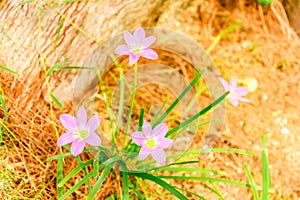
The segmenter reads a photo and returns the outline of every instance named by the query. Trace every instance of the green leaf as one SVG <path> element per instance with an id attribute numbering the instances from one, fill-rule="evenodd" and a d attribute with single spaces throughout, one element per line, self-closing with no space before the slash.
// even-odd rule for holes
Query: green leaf
<path id="1" fill-rule="evenodd" d="M 122 172 L 123 177 L 122 175 L 123 185 L 124 185 L 123 188 L 124 192 L 123 190 L 123 199 L 129 199 L 129 186 L 128 173 L 126 172 Z"/>
<path id="2" fill-rule="evenodd" d="M 204 68 L 200 73 L 197 73 L 195 77 L 191 82 L 183 91 L 179 96 L 171 105 L 162 115 L 152 126 L 152 128 L 153 128 L 163 121 L 166 117 L 174 108 L 180 101 L 185 95 L 188 91 L 192 89 L 192 88 L 198 81 L 202 76 L 204 72 Z"/>
<path id="3" fill-rule="evenodd" d="M 202 200 L 205 200 L 205 198 L 195 193 L 185 189 L 178 187 L 174 187 L 177 189 L 185 192 L 193 195 L 197 197 Z"/>
<path id="4" fill-rule="evenodd" d="M 258 2 L 264 6 L 268 6 L 272 4 L 273 2 L 273 0 L 258 0 Z"/>
<path id="5" fill-rule="evenodd" d="M 41 7 L 39 5 L 37 6 L 38 10 L 39 10 L 45 15 L 49 16 L 49 12 L 48 14 L 47 11 L 46 11 Z"/>
<path id="6" fill-rule="evenodd" d="M 93 164 L 93 160 L 89 160 L 89 161 L 83 163 L 78 166 L 74 169 L 67 175 L 58 183 L 58 187 L 62 187 L 66 182 L 76 174 L 87 166 L 91 164 L 92 162 Z"/>
<path id="7" fill-rule="evenodd" d="M 180 124 L 169 131 L 168 132 L 166 135 L 166 137 L 170 136 L 170 135 L 178 130 L 183 127 L 184 127 L 196 119 L 203 115 L 224 100 L 228 94 L 228 92 L 227 92 L 224 94 L 212 103 L 193 116 L 188 119 Z"/>
<path id="8" fill-rule="evenodd" d="M 50 92 L 50 96 L 51 98 L 60 109 L 64 108 L 63 107 L 62 103 L 51 93 Z"/>
<path id="9" fill-rule="evenodd" d="M 59 160 L 58 158 L 57 169 L 57 184 L 62 181 L 63 177 L 63 160 L 61 157 Z M 60 199 L 62 197 L 63 193 L 63 187 L 59 187 L 58 185 L 58 198 Z"/>
<path id="10" fill-rule="evenodd" d="M 0 124 L 0 141 L 2 144 L 3 140 L 3 131 L 2 124 Z"/>
<path id="11" fill-rule="evenodd" d="M 224 38 L 228 33 L 233 31 L 235 30 L 243 24 L 242 22 L 238 22 L 234 24 L 222 31 L 216 36 L 212 43 L 208 48 L 206 51 L 208 54 L 212 51 L 222 38 Z"/>
<path id="12" fill-rule="evenodd" d="M 27 4 L 33 2 L 33 0 L 29 0 L 27 1 L 21 2 L 16 5 L 13 9 L 12 11 L 15 11 L 17 8 Z"/>
<path id="13" fill-rule="evenodd" d="M 206 185 L 205 184 L 206 188 L 207 188 L 217 195 L 218 196 L 220 200 L 224 200 L 224 199 L 217 187 L 216 187 L 212 181 L 210 181 L 210 183 L 212 187 L 210 187 Z"/>
<path id="14" fill-rule="evenodd" d="M 145 109 L 141 108 L 139 119 L 138 127 L 138 131 L 142 131 L 142 128 L 144 120 L 144 110 Z"/>
<path id="15" fill-rule="evenodd" d="M 249 182 L 250 180 L 250 185 L 252 192 L 254 200 L 259 200 L 259 198 L 257 188 L 255 182 L 255 180 L 254 180 L 250 171 L 248 165 L 244 165 L 244 168 L 246 172 Z"/>
<path id="16" fill-rule="evenodd" d="M 207 177 L 203 177 L 187 176 L 157 176 L 160 178 L 164 179 L 164 178 L 168 179 L 181 180 L 195 180 L 208 181 L 219 182 L 227 184 L 240 186 L 243 187 L 248 187 L 249 189 L 250 185 L 248 184 L 236 181 L 225 179 L 217 178 Z"/>
<path id="17" fill-rule="evenodd" d="M 216 170 L 204 169 L 198 168 L 194 168 L 178 167 L 173 167 L 165 166 L 163 167 L 162 167 L 158 169 L 154 170 L 155 172 L 164 170 L 163 171 L 180 172 L 186 172 L 195 173 L 208 174 L 221 175 L 225 175 L 224 172 L 220 172 Z"/>
<path id="18" fill-rule="evenodd" d="M 2 65 L 0 65 L 0 69 L 4 70 L 13 74 L 16 74 L 14 75 L 20 76 L 18 73 Z"/>
<path id="19" fill-rule="evenodd" d="M 48 77 L 51 75 L 56 68 L 63 66 L 73 61 L 71 60 L 66 60 L 55 64 L 51 67 L 50 68 L 47 72 L 46 75 Z"/>
<path id="20" fill-rule="evenodd" d="M 99 178 L 93 187 L 89 192 L 87 199 L 88 200 L 92 200 L 93 198 L 96 194 L 99 189 L 107 177 L 111 170 L 111 168 L 109 167 L 105 167 Z"/>
<path id="21" fill-rule="evenodd" d="M 56 37 L 54 42 L 54 46 L 56 46 L 56 44 L 59 39 L 61 32 L 61 31 L 63 27 L 64 22 L 64 18 L 60 18 L 59 23 L 59 24 Z"/>
<path id="22" fill-rule="evenodd" d="M 4 114 L 5 118 L 5 122 L 9 121 L 8 120 L 8 115 L 9 117 L 7 108 L 6 103 L 4 97 L 4 93 L 2 87 L 0 86 L 1 91 L 0 98 L 0 102 L 3 109 Z"/>
<path id="23" fill-rule="evenodd" d="M 158 177 L 154 176 L 150 174 L 144 173 L 128 173 L 128 175 L 139 177 L 143 179 L 145 179 L 150 180 L 161 186 L 170 192 L 179 199 L 184 200 L 188 200 L 188 198 L 181 193 L 172 186 L 170 185 L 166 182 L 162 180 Z"/>
<path id="24" fill-rule="evenodd" d="M 83 184 L 87 181 L 93 176 L 93 172 L 91 172 L 89 173 L 82 178 L 79 182 L 72 187 L 65 193 L 61 196 L 62 197 L 58 199 L 61 200 L 62 200 L 69 196 L 71 194 L 76 190 Z"/>
<path id="25" fill-rule="evenodd" d="M 265 137 L 266 136 L 262 135 L 262 155 L 262 194 L 261 199 L 264 200 L 268 200 L 269 198 L 269 191 L 271 184 L 270 172 L 269 168 L 268 159 L 267 147 Z"/>

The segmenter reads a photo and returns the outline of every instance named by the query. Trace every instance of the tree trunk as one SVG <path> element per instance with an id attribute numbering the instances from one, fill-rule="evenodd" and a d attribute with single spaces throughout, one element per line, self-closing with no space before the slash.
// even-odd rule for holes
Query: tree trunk
<path id="1" fill-rule="evenodd" d="M 283 3 L 284 6 L 286 11 L 291 25 L 294 29 L 296 33 L 300 36 L 300 0 L 284 0 Z"/>

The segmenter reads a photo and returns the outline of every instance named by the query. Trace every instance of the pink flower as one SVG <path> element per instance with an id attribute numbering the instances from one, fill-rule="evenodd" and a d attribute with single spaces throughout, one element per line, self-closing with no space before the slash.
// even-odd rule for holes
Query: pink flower
<path id="1" fill-rule="evenodd" d="M 141 146 L 138 159 L 143 160 L 151 154 L 152 157 L 158 162 L 164 164 L 166 161 L 166 157 L 165 153 L 163 149 L 171 146 L 174 144 L 173 140 L 164 137 L 168 131 L 168 127 L 166 123 L 162 123 L 158 125 L 152 130 L 152 129 L 149 123 L 145 120 L 143 126 L 143 131 L 141 132 L 135 132 L 131 134 L 132 139 L 137 145 Z"/>
<path id="2" fill-rule="evenodd" d="M 219 77 L 218 79 L 222 84 L 226 92 L 230 92 L 229 93 L 227 97 L 230 101 L 232 104 L 232 105 L 236 107 L 238 105 L 238 101 L 246 102 L 250 102 L 251 101 L 247 99 L 242 97 L 248 93 L 248 89 L 244 87 L 237 87 L 236 81 L 236 77 L 233 77 L 231 80 L 229 86 L 228 84 L 224 79 Z"/>
<path id="3" fill-rule="evenodd" d="M 150 36 L 146 38 L 145 37 L 145 33 L 144 29 L 140 27 L 136 29 L 133 35 L 126 31 L 124 33 L 124 38 L 127 45 L 120 45 L 116 48 L 115 53 L 118 54 L 125 55 L 129 55 L 129 63 L 131 66 L 137 62 L 140 58 L 141 56 L 150 59 L 154 60 L 158 58 L 158 54 L 153 50 L 148 47 L 157 39 L 153 36 Z"/>
<path id="4" fill-rule="evenodd" d="M 101 144 L 101 140 L 99 136 L 95 133 L 95 131 L 98 127 L 100 123 L 101 117 L 97 115 L 93 116 L 88 122 L 87 119 L 87 114 L 85 109 L 82 105 L 82 107 L 80 107 L 77 113 L 77 119 L 71 115 L 67 114 L 61 114 L 60 116 L 60 120 L 62 124 L 67 130 L 67 132 L 60 136 L 60 137 L 57 142 L 58 147 L 59 146 L 63 146 L 64 145 L 72 142 L 71 149 L 71 153 L 75 156 L 79 155 L 83 150 L 85 146 L 86 143 L 91 145 L 94 146 L 98 146 Z"/>

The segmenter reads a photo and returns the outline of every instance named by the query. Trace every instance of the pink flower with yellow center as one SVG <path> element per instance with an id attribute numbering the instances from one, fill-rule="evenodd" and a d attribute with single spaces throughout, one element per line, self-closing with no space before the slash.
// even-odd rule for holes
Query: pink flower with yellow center
<path id="1" fill-rule="evenodd" d="M 152 130 L 152 129 L 149 123 L 145 120 L 142 128 L 142 132 L 135 132 L 131 134 L 131 137 L 134 142 L 135 143 L 141 147 L 138 158 L 139 160 L 143 160 L 150 155 L 158 162 L 164 164 L 166 161 L 166 157 L 165 153 L 163 149 L 171 146 L 174 144 L 173 140 L 169 139 L 170 138 L 165 138 L 165 136 L 168 131 L 168 127 L 166 123 L 162 123 L 158 125 Z"/>
<path id="2" fill-rule="evenodd" d="M 250 100 L 242 97 L 248 93 L 248 89 L 244 87 L 237 87 L 236 78 L 237 77 L 233 77 L 231 80 L 229 86 L 228 84 L 224 79 L 219 77 L 218 79 L 222 84 L 226 92 L 230 92 L 229 93 L 227 97 L 229 99 L 233 106 L 237 106 L 239 102 L 238 101 L 246 102 L 250 102 Z"/>
<path id="3" fill-rule="evenodd" d="M 143 28 L 139 27 L 135 31 L 133 35 L 126 31 L 124 33 L 124 37 L 126 44 L 127 45 L 120 45 L 116 48 L 115 52 L 116 54 L 125 55 L 129 55 L 129 64 L 132 65 L 136 63 L 140 58 L 141 56 L 150 59 L 154 60 L 158 58 L 158 54 L 153 50 L 149 48 L 150 46 L 157 39 L 153 36 L 145 37 L 145 32 Z"/>
<path id="4" fill-rule="evenodd" d="M 98 146 L 101 144 L 101 140 L 99 136 L 95 132 L 98 127 L 100 123 L 101 117 L 97 115 L 94 115 L 88 122 L 87 119 L 87 115 L 86 111 L 83 106 L 81 107 L 80 107 L 77 113 L 77 118 L 73 117 L 72 115 L 66 114 L 61 114 L 60 116 L 60 120 L 62 124 L 67 130 L 67 132 L 60 136 L 60 137 L 57 142 L 58 147 L 59 146 L 63 146 L 64 145 L 72 142 L 71 149 L 71 153 L 75 156 L 79 155 L 83 150 L 85 146 L 86 143 L 91 145 L 94 146 Z"/>

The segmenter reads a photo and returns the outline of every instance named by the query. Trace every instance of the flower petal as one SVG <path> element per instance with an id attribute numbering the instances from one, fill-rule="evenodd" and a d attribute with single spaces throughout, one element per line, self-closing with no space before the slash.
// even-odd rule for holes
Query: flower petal
<path id="1" fill-rule="evenodd" d="M 225 92 L 229 91 L 228 83 L 222 78 L 220 77 L 217 79 L 220 81 L 224 88 Z"/>
<path id="2" fill-rule="evenodd" d="M 60 120 L 62 124 L 67 130 L 72 131 L 77 129 L 77 122 L 75 117 L 69 114 L 61 114 L 60 116 Z"/>
<path id="3" fill-rule="evenodd" d="M 94 132 L 90 132 L 87 138 L 83 139 L 84 142 L 89 144 L 93 146 L 99 146 L 101 143 L 101 138 Z"/>
<path id="4" fill-rule="evenodd" d="M 143 127 L 142 127 L 144 135 L 147 137 L 150 136 L 152 136 L 152 129 L 150 124 L 145 120 L 144 119 Z"/>
<path id="5" fill-rule="evenodd" d="M 229 88 L 234 89 L 232 88 L 236 88 L 237 83 L 236 82 L 236 77 L 232 77 L 231 81 L 230 82 Z"/>
<path id="6" fill-rule="evenodd" d="M 145 49 L 142 53 L 141 56 L 142 56 L 146 58 L 154 60 L 158 58 L 158 54 L 153 50 L 148 48 L 149 49 Z"/>
<path id="7" fill-rule="evenodd" d="M 154 159 L 155 160 L 160 163 L 163 164 L 166 162 L 166 156 L 164 150 L 159 150 L 155 152 L 152 152 L 151 154 Z"/>
<path id="8" fill-rule="evenodd" d="M 135 38 L 127 31 L 124 32 L 124 37 L 126 44 L 130 47 L 136 44 Z"/>
<path id="9" fill-rule="evenodd" d="M 85 143 L 82 141 L 75 140 L 72 144 L 71 147 L 71 153 L 75 156 L 79 155 L 83 150 L 84 149 Z"/>
<path id="10" fill-rule="evenodd" d="M 135 132 L 131 134 L 131 137 L 134 142 L 135 143 L 140 146 L 143 146 L 144 143 L 146 139 L 147 139 L 143 133 L 144 132 Z"/>
<path id="11" fill-rule="evenodd" d="M 101 117 L 97 115 L 96 115 L 91 118 L 89 120 L 87 124 L 87 128 L 88 128 L 90 132 L 94 132 L 99 126 L 101 119 Z"/>
<path id="12" fill-rule="evenodd" d="M 131 66 L 136 63 L 139 59 L 140 58 L 140 54 L 130 53 L 129 58 L 129 62 L 130 66 Z"/>
<path id="13" fill-rule="evenodd" d="M 86 128 L 85 125 L 86 127 L 87 121 L 87 114 L 85 109 L 84 106 L 82 106 L 78 109 L 77 114 L 77 122 L 79 127 L 82 128 Z"/>
<path id="14" fill-rule="evenodd" d="M 157 141 L 158 143 L 157 147 L 155 148 L 160 149 L 171 147 L 174 143 L 174 141 L 168 138 L 164 138 L 160 139 Z"/>
<path id="15" fill-rule="evenodd" d="M 138 157 L 138 160 L 143 160 L 147 157 L 148 157 L 149 154 L 151 154 L 151 150 L 145 147 L 142 147 L 140 150 Z"/>
<path id="16" fill-rule="evenodd" d="M 229 98 L 230 101 L 235 108 L 238 104 L 238 100 L 234 98 Z"/>
<path id="17" fill-rule="evenodd" d="M 120 45 L 115 49 L 115 53 L 118 54 L 125 55 L 129 55 L 130 51 L 130 48 L 126 45 Z"/>
<path id="18" fill-rule="evenodd" d="M 69 132 L 67 132 L 60 136 L 57 142 L 57 146 L 62 146 L 69 143 L 73 142 L 73 141 L 77 139 L 74 137 L 73 138 L 73 134 Z"/>
<path id="19" fill-rule="evenodd" d="M 240 88 L 236 88 L 235 92 L 236 90 L 236 92 L 239 96 L 243 96 L 247 94 L 248 93 L 248 89 L 244 87 L 238 87 Z"/>
<path id="20" fill-rule="evenodd" d="M 153 44 L 155 42 L 156 38 L 157 37 L 151 36 L 148 37 L 142 41 L 141 42 L 141 46 L 142 44 L 143 48 L 147 48 Z"/>
<path id="21" fill-rule="evenodd" d="M 158 138 L 164 138 L 164 137 L 166 134 L 168 130 L 168 127 L 166 123 L 162 123 L 158 125 L 153 129 L 152 134 L 152 136 L 154 136 Z"/>
<path id="22" fill-rule="evenodd" d="M 140 27 L 136 29 L 133 35 L 134 38 L 137 43 L 142 43 L 145 39 L 145 32 L 143 28 Z"/>

